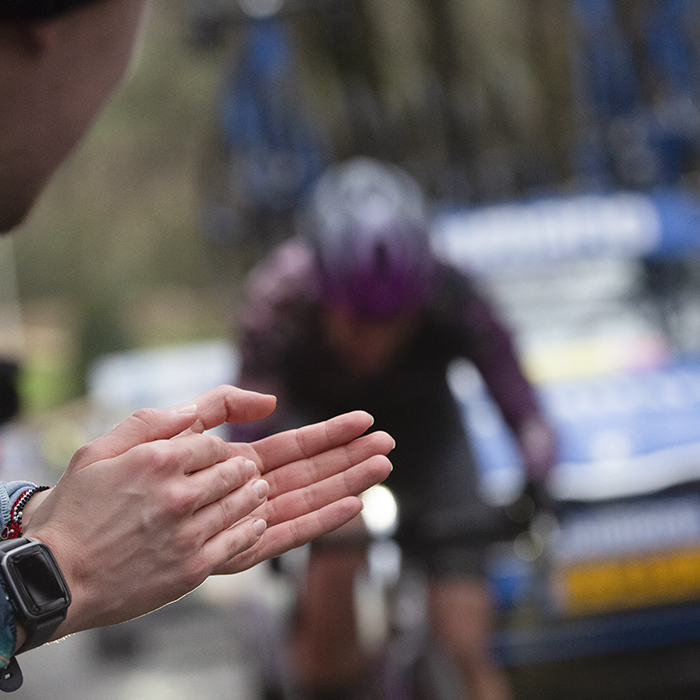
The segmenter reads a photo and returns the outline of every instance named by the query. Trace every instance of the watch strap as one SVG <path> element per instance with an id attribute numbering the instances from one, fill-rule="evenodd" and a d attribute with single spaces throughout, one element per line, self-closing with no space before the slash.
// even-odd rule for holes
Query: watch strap
<path id="1" fill-rule="evenodd" d="M 63 621 L 67 613 L 63 612 L 62 616 L 56 616 L 52 618 L 35 623 L 32 631 L 28 635 L 21 647 L 17 649 L 16 654 L 20 654 L 43 645 L 50 640 L 53 634 Z"/>

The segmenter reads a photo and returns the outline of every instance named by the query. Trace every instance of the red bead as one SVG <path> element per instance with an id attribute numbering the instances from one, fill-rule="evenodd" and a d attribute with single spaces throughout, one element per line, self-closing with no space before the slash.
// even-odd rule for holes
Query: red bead
<path id="1" fill-rule="evenodd" d="M 18 538 L 21 534 L 21 529 L 20 525 L 16 521 L 12 521 L 4 528 L 0 534 L 0 539 L 5 540 Z"/>

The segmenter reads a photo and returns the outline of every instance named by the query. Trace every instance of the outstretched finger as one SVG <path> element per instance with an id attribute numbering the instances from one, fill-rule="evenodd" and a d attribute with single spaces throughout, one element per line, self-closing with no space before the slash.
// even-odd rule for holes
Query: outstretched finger
<path id="1" fill-rule="evenodd" d="M 356 497 L 348 497 L 290 521 L 269 526 L 260 539 L 251 547 L 233 558 L 213 572 L 219 574 L 230 574 L 244 571 L 261 562 L 284 553 L 294 548 L 304 545 L 323 534 L 333 531 L 356 517 L 362 511 L 362 501 Z"/>
<path id="2" fill-rule="evenodd" d="M 235 423 L 253 421 L 266 417 L 274 410 L 276 403 L 276 398 L 272 395 L 246 390 L 230 385 L 222 385 L 197 397 L 192 401 L 170 410 L 182 410 L 194 403 L 196 407 L 195 419 L 189 429 L 194 432 L 202 432 L 219 426 L 225 423 Z"/>
<path id="3" fill-rule="evenodd" d="M 376 431 L 359 437 L 348 443 L 314 456 L 287 464 L 267 473 L 266 478 L 271 486 L 270 495 L 271 499 L 282 493 L 302 488 L 321 481 L 361 463 L 376 455 L 386 455 L 395 447 L 394 439 L 385 431 Z M 391 469 L 390 464 L 387 460 L 381 464 L 386 464 Z"/>
<path id="4" fill-rule="evenodd" d="M 207 540 L 202 548 L 202 553 L 209 562 L 223 562 L 212 573 L 230 573 L 222 569 L 229 566 L 240 557 L 246 556 L 252 550 L 257 550 L 266 527 L 264 520 L 254 517 L 246 517 L 229 528 L 218 533 Z"/>
<path id="5" fill-rule="evenodd" d="M 210 502 L 195 512 L 193 516 L 193 525 L 198 533 L 207 540 L 218 533 L 228 529 L 244 518 L 254 513 L 260 520 L 259 508 L 266 498 L 268 491 L 268 485 L 264 480 L 252 478 L 247 483 L 215 501 Z"/>
<path id="6" fill-rule="evenodd" d="M 249 391 L 226 385 L 223 385 L 196 398 L 191 402 L 167 409 L 140 409 L 105 435 L 93 441 L 81 449 L 81 461 L 94 461 L 111 458 L 124 453 L 137 445 L 162 439 L 169 439 L 179 435 L 186 431 L 199 433 L 227 422 L 241 422 L 259 419 L 264 417 L 274 410 L 276 399 L 272 396 Z"/>
<path id="7" fill-rule="evenodd" d="M 375 455 L 363 462 L 323 480 L 295 490 L 289 490 L 275 497 L 270 493 L 267 500 L 257 512 L 262 517 L 271 525 L 293 520 L 349 496 L 357 496 L 372 486 L 385 480 L 391 471 L 391 464 L 387 456 Z"/>
<path id="8" fill-rule="evenodd" d="M 252 479 L 258 479 L 260 473 L 252 460 L 238 456 L 216 463 L 205 469 L 189 473 L 188 477 L 182 484 L 189 498 L 191 510 L 195 511 L 210 504 L 221 503 L 223 499 L 233 495 Z M 270 489 L 265 481 L 265 497 Z M 243 515 L 239 514 L 233 520 L 239 519 Z M 253 508 L 259 504 L 255 503 Z"/>
<path id="9" fill-rule="evenodd" d="M 363 411 L 353 411 L 322 422 L 275 434 L 255 442 L 251 445 L 259 456 L 261 469 L 264 474 L 283 465 L 310 458 L 334 448 L 347 444 L 370 428 L 374 421 L 371 415 Z"/>

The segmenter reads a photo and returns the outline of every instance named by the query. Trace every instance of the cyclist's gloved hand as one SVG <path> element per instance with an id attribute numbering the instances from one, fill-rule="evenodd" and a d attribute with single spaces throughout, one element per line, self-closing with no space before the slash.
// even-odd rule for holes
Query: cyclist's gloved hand
<path id="1" fill-rule="evenodd" d="M 521 422 L 517 432 L 517 440 L 524 462 L 527 481 L 535 483 L 543 483 L 556 463 L 558 446 L 556 434 L 548 422 L 541 415 L 530 415 Z"/>

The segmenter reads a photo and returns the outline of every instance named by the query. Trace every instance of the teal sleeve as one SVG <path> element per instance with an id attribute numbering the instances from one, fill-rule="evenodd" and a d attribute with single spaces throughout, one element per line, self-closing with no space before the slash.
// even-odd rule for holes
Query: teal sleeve
<path id="1" fill-rule="evenodd" d="M 0 579 L 0 669 L 6 669 L 15 651 L 17 637 L 17 633 L 14 609 L 5 591 L 2 581 Z"/>
<path id="2" fill-rule="evenodd" d="M 0 481 L 0 531 L 8 524 L 10 517 L 10 511 L 13 504 L 27 489 L 35 486 L 33 483 L 25 481 L 14 481 L 10 482 Z"/>

